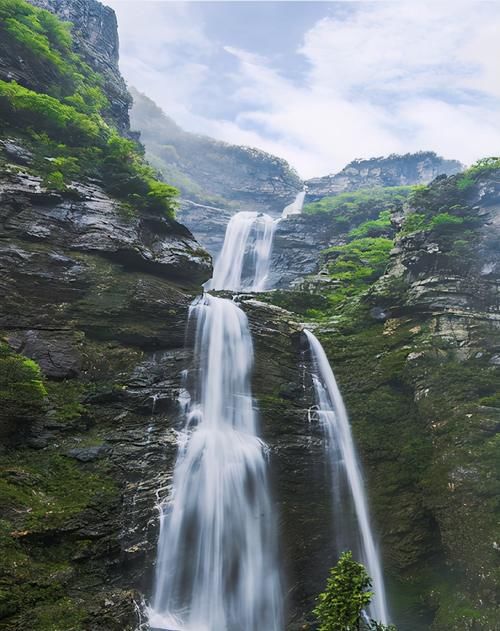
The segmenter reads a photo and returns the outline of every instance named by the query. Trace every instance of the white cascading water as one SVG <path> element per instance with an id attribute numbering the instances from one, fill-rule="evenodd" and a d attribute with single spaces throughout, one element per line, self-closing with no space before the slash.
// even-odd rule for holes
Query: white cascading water
<path id="1" fill-rule="evenodd" d="M 269 215 L 255 212 L 243 211 L 232 216 L 227 226 L 223 247 L 215 263 L 213 278 L 207 284 L 205 288 L 215 290 L 254 291 L 263 291 L 266 287 L 266 282 L 268 277 L 273 237 L 276 223 Z"/>
<path id="2" fill-rule="evenodd" d="M 251 393 L 250 380 L 253 363 L 253 347 L 246 316 L 233 301 L 205 294 L 191 305 L 189 321 L 196 324 L 194 356 L 195 360 L 192 393 L 184 392 L 183 401 L 186 418 L 174 473 L 172 494 L 160 507 L 160 528 L 154 597 L 149 612 L 149 622 L 152 628 L 187 631 L 283 631 L 282 593 L 275 522 L 268 488 L 266 446 L 257 436 L 257 421 Z M 215 285 L 221 289 L 236 289 L 237 277 L 227 273 L 225 281 Z"/>
<path id="3" fill-rule="evenodd" d="M 343 500 L 339 480 L 345 476 L 352 500 L 356 517 L 357 527 L 359 532 L 361 559 L 372 579 L 374 596 L 368 610 L 369 617 L 388 625 L 389 618 L 381 563 L 372 532 L 368 507 L 362 475 L 353 440 L 348 415 L 339 388 L 325 352 L 318 339 L 309 330 L 304 330 L 310 349 L 313 367 L 312 377 L 317 401 L 317 411 L 321 425 L 325 434 L 328 453 L 332 470 L 334 503 L 336 512 L 342 515 L 348 511 Z M 356 537 L 357 533 L 351 533 L 351 541 L 342 540 L 340 545 L 354 548 L 358 542 L 352 539 L 352 534 Z"/>
<path id="4" fill-rule="evenodd" d="M 285 218 L 291 215 L 301 214 L 306 194 L 306 189 L 298 193 L 294 201 L 283 209 L 282 218 Z"/>

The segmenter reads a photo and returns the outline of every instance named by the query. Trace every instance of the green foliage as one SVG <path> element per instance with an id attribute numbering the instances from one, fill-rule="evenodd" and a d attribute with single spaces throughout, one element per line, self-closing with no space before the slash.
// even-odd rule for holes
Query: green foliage
<path id="1" fill-rule="evenodd" d="M 415 212 L 410 212 L 406 217 L 403 224 L 402 229 L 400 234 L 411 234 L 425 229 L 428 225 L 427 217 L 423 213 Z"/>
<path id="2" fill-rule="evenodd" d="M 31 126 L 40 131 L 44 131 L 52 138 L 63 140 L 71 145 L 89 145 L 101 143 L 106 130 L 104 121 L 95 115 L 91 116 L 78 112 L 74 107 L 64 104 L 54 97 L 27 89 L 13 81 L 7 82 L 0 80 L 0 112 L 4 118 L 12 122 L 17 127 L 27 127 Z"/>
<path id="3" fill-rule="evenodd" d="M 8 24 L 18 24 L 26 26 L 36 35 L 42 35 L 46 44 L 45 49 L 49 51 L 51 46 L 62 52 L 70 52 L 72 42 L 70 32 L 71 25 L 58 19 L 58 18 L 48 11 L 35 7 L 24 0 L 0 0 L 0 18 Z"/>
<path id="4" fill-rule="evenodd" d="M 156 179 L 154 170 L 144 162 L 142 158 L 137 152 L 137 146 L 131 141 L 120 136 L 116 132 L 112 132 L 105 148 L 102 164 L 105 172 L 108 190 L 118 197 L 123 199 L 133 207 L 144 211 L 148 210 L 169 216 L 173 215 L 175 206 L 174 200 L 178 193 L 177 189 Z"/>
<path id="5" fill-rule="evenodd" d="M 56 421 L 64 423 L 72 421 L 79 418 L 84 413 L 86 409 L 82 402 L 82 398 L 84 393 L 84 387 L 79 380 L 71 379 L 67 379 L 59 381 L 47 381 L 46 386 L 52 418 Z"/>
<path id="6" fill-rule="evenodd" d="M 396 187 L 384 187 L 368 189 L 362 189 L 358 191 L 345 193 L 330 197 L 326 197 L 318 201 L 304 206 L 303 212 L 311 214 L 326 213 L 338 232 L 345 232 L 354 229 L 364 222 L 378 219 L 384 222 L 388 216 L 380 216 L 385 211 L 390 213 L 401 207 L 406 198 L 418 187 L 410 186 L 400 186 Z"/>
<path id="7" fill-rule="evenodd" d="M 30 625 L 33 631 L 80 631 L 84 626 L 86 616 L 86 612 L 77 601 L 68 597 L 64 597 L 54 602 L 50 603 L 46 603 L 35 608 L 31 613 Z"/>
<path id="8" fill-rule="evenodd" d="M 395 625 L 389 624 L 391 625 L 386 625 L 382 623 L 375 621 L 372 620 L 369 624 L 369 628 L 368 626 L 369 631 L 397 631 Z"/>
<path id="9" fill-rule="evenodd" d="M 385 236 L 391 232 L 391 214 L 389 210 L 384 210 L 379 215 L 377 219 L 373 220 L 369 220 L 360 224 L 357 228 L 352 229 L 349 233 L 349 238 L 374 237 Z"/>
<path id="10" fill-rule="evenodd" d="M 451 215 L 449 212 L 442 212 L 432 218 L 429 225 L 430 229 L 437 230 L 442 230 L 448 227 L 462 225 L 464 224 L 465 220 L 463 217 Z"/>
<path id="11" fill-rule="evenodd" d="M 460 233 L 462 240 L 467 230 L 478 226 L 480 222 L 476 212 L 465 201 L 463 190 L 464 177 L 470 177 L 466 173 L 448 178 L 444 177 L 438 178 L 431 186 L 423 186 L 415 189 L 408 199 L 408 206 L 413 212 L 408 212 L 402 226 L 401 234 L 406 235 L 425 230 L 432 230 L 442 246 L 446 245 L 446 249 L 451 248 L 457 234 Z"/>
<path id="12" fill-rule="evenodd" d="M 460 175 L 457 181 L 457 187 L 461 190 L 465 190 L 473 186 L 479 177 L 492 171 L 500 169 L 500 157 L 487 157 L 479 160 Z"/>
<path id="13" fill-rule="evenodd" d="M 0 80 L 0 111 L 14 125 L 33 126 L 37 131 L 32 135 L 39 157 L 38 166 L 47 186 L 62 191 L 74 177 L 101 177 L 107 191 L 136 209 L 172 216 L 175 208 L 176 189 L 157 180 L 153 168 L 146 164 L 136 143 L 121 136 L 107 125 L 98 114 L 86 115 L 52 97 L 26 89 L 14 82 L 8 83 Z"/>
<path id="14" fill-rule="evenodd" d="M 411 234 L 423 230 L 433 230 L 438 233 L 443 233 L 454 230 L 457 226 L 463 226 L 466 220 L 463 216 L 450 214 L 450 212 L 441 212 L 436 215 L 429 217 L 421 213 L 416 212 L 408 214 L 403 226 L 402 234 Z"/>
<path id="15" fill-rule="evenodd" d="M 136 210 L 174 216 L 176 189 L 158 180 L 156 173 L 144 160 L 142 150 L 138 144 L 122 137 L 103 118 L 109 103 L 101 88 L 103 81 L 73 50 L 69 24 L 63 22 L 51 13 L 33 6 L 24 0 L 0 0 L 0 36 L 24 58 L 28 58 L 31 66 L 43 73 L 49 65 L 52 69 L 53 85 L 43 81 L 43 92 L 38 92 L 39 86 L 22 86 L 15 82 L 0 81 L 0 119 L 9 132 L 13 130 L 21 134 L 30 133 L 31 148 L 37 157 L 36 168 L 48 188 L 62 191 L 74 180 L 89 177 L 101 179 L 106 190 L 125 203 L 131 217 Z"/>
<path id="16" fill-rule="evenodd" d="M 61 99 L 86 114 L 98 113 L 109 104 L 101 89 L 102 80 L 72 49 L 71 24 L 64 22 L 48 11 L 33 6 L 24 0 L 0 0 L 0 36 L 8 48 L 17 52 L 32 68 L 35 78 L 39 73 L 45 77 L 44 92 Z"/>
<path id="17" fill-rule="evenodd" d="M 7 344 L 0 343 L 0 406 L 1 414 L 7 418 L 26 419 L 42 411 L 45 402 L 46 392 L 42 379 L 40 368 L 37 363 L 32 360 L 11 351 Z"/>
<path id="18" fill-rule="evenodd" d="M 317 604 L 313 612 L 320 624 L 319 631 L 354 631 L 359 629 L 363 610 L 370 602 L 373 594 L 370 590 L 371 580 L 363 565 L 354 561 L 351 552 L 344 552 L 335 567 L 331 569 L 325 591 L 319 595 Z"/>
<path id="19" fill-rule="evenodd" d="M 3 455 L 0 468 L 0 501 L 3 519 L 0 519 L 0 575 L 0 617 L 16 616 L 16 620 L 9 620 L 16 628 L 36 631 L 75 630 L 85 629 L 83 601 L 80 597 L 72 601 L 68 596 L 75 570 L 71 563 L 86 542 L 73 538 L 77 516 L 86 509 L 113 512 L 119 499 L 115 485 L 99 465 L 83 466 L 68 458 L 49 449 L 36 452 L 30 449 L 13 450 Z"/>
<path id="20" fill-rule="evenodd" d="M 116 491 L 113 481 L 99 473 L 86 471 L 73 460 L 60 454 L 48 453 L 34 453 L 28 450 L 14 452 L 3 458 L 0 470 L 0 503 L 8 513 L 17 514 L 23 519 L 17 524 L 22 532 L 29 531 L 41 533 L 62 527 L 68 520 L 95 502 L 107 503 L 114 500 Z"/>
<path id="21" fill-rule="evenodd" d="M 332 278 L 339 282 L 334 294 L 330 295 L 330 302 L 336 303 L 348 296 L 353 296 L 367 289 L 369 285 L 379 278 L 386 268 L 390 252 L 393 246 L 393 240 L 382 237 L 365 237 L 352 241 L 344 246 L 335 246 L 326 250 L 322 253 L 327 263 L 328 272 Z"/>

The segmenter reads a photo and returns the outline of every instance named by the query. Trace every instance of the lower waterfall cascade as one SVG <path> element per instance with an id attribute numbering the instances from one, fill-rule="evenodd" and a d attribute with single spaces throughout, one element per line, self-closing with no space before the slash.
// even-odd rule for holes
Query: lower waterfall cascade
<path id="1" fill-rule="evenodd" d="M 171 497 L 162 504 L 155 590 L 149 620 L 152 628 L 197 631 L 233 631 L 237 629 L 279 631 L 283 628 L 282 597 L 275 521 L 268 488 L 266 447 L 257 434 L 257 422 L 249 383 L 253 361 L 253 348 L 246 316 L 234 302 L 206 294 L 191 305 L 190 321 L 195 323 L 195 360 L 197 364 L 192 395 L 186 406 L 185 426 L 181 435 Z"/>
<path id="2" fill-rule="evenodd" d="M 347 412 L 333 372 L 325 352 L 319 340 L 309 330 L 303 329 L 309 345 L 312 362 L 312 379 L 316 397 L 317 411 L 321 427 L 325 435 L 326 448 L 331 471 L 333 503 L 336 513 L 342 515 L 349 512 L 342 491 L 343 481 L 347 487 L 355 512 L 356 530 L 342 533 L 338 527 L 335 534 L 340 544 L 338 548 L 350 548 L 356 554 L 356 548 L 372 580 L 374 596 L 368 608 L 368 616 L 387 625 L 389 618 L 388 609 L 381 563 L 373 535 L 362 474 L 353 439 Z"/>

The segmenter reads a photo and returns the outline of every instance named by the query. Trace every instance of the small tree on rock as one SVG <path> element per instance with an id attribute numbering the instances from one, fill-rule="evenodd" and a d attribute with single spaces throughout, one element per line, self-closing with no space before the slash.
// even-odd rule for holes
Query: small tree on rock
<path id="1" fill-rule="evenodd" d="M 363 565 L 353 560 L 351 551 L 349 551 L 342 554 L 336 566 L 331 569 L 325 591 L 319 595 L 317 604 L 313 612 L 320 623 L 319 631 L 356 631 L 360 629 L 362 611 L 370 602 L 373 594 L 370 590 L 371 580 Z"/>
<path id="2" fill-rule="evenodd" d="M 325 591 L 319 595 L 317 604 L 313 612 L 320 624 L 318 631 L 359 631 L 363 629 L 367 631 L 396 631 L 396 627 L 392 625 L 387 626 L 379 622 L 372 620 L 368 621 L 363 618 L 363 611 L 369 604 L 373 596 L 371 589 L 371 580 L 363 565 L 353 560 L 351 551 L 347 551 L 342 554 L 336 566 L 331 569 Z"/>

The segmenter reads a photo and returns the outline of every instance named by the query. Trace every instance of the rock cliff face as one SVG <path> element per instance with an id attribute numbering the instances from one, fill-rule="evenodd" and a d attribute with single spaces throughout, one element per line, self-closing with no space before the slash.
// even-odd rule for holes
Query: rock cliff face
<path id="1" fill-rule="evenodd" d="M 175 428 L 181 366 L 185 366 L 184 331 L 188 306 L 211 273 L 211 260 L 184 226 L 153 211 L 138 210 L 110 196 L 95 179 L 74 177 L 69 185 L 49 186 L 43 166 L 51 161 L 43 152 L 50 144 L 37 144 L 37 136 L 2 120 L 0 154 L 0 628 L 11 631 L 25 629 L 131 630 L 137 627 L 141 593 L 148 593 L 156 546 L 157 493 L 167 489 L 176 449 Z M 122 133 L 128 134 L 128 94 L 117 68 L 118 43 L 114 13 L 95 1 L 46 1 L 34 2 L 73 22 L 74 48 L 104 77 L 103 88 L 112 105 L 106 114 Z M 42 93 L 53 87 L 54 67 L 38 63 L 32 54 L 28 65 L 15 46 L 5 49 L 0 42 L 0 78 Z"/>
<path id="2" fill-rule="evenodd" d="M 293 215 L 285 219 L 281 220 L 276 227 L 274 236 L 269 279 L 269 286 L 280 289 L 291 287 L 306 276 L 316 273 L 319 267 L 320 252 L 335 242 L 342 242 L 342 235 L 335 234 L 333 226 L 323 217 L 319 215 Z"/>
<path id="3" fill-rule="evenodd" d="M 131 98 L 118 68 L 119 52 L 119 46 L 117 24 L 114 11 L 95 0 L 32 0 L 28 0 L 31 4 L 50 11 L 63 20 L 71 22 L 74 26 L 72 31 L 75 51 L 83 57 L 88 64 L 104 78 L 104 90 L 110 102 L 108 116 L 113 123 L 123 133 L 129 133 L 129 110 L 131 103 Z M 24 76 L 22 72 L 17 78 L 18 82 L 27 87 L 37 89 L 33 84 L 34 77 Z M 6 71 L 11 72 L 19 63 L 11 63 L 7 58 Z M 47 77 L 41 77 L 35 78 L 39 85 L 47 84 Z M 26 73 L 31 75 L 31 69 L 27 66 Z M 1 51 L 0 57 L 4 57 L 5 51 Z"/>
<path id="4" fill-rule="evenodd" d="M 46 190 L 39 179 L 5 164 L 0 182 L 1 335 L 12 352 L 34 359 L 41 368 L 47 393 L 45 408 L 32 420 L 23 418 L 11 427 L 12 416 L 0 418 L 6 449 L 2 457 L 3 537 L 2 554 L 10 554 L 4 577 L 9 586 L 0 607 L 1 628 L 63 628 L 67 616 L 79 629 L 135 629 L 137 589 L 146 588 L 156 543 L 156 492 L 167 484 L 176 450 L 173 432 L 180 367 L 184 360 L 184 327 L 188 305 L 210 273 L 209 259 L 183 226 L 154 217 L 142 216 L 134 220 L 121 215 L 120 206 L 96 185 L 76 185 L 70 196 Z"/>
<path id="5" fill-rule="evenodd" d="M 500 169 L 493 164 L 469 175 L 437 179 L 416 198 L 390 206 L 391 221 L 380 216 L 389 206 L 363 205 L 363 216 L 340 222 L 330 213 L 292 217 L 277 226 L 272 272 L 275 282 L 287 288 L 296 278 L 317 270 L 319 253 L 333 245 L 323 262 L 322 273 L 297 289 L 237 298 L 249 319 L 255 346 L 254 394 L 260 410 L 262 435 L 270 447 L 270 464 L 283 550 L 290 631 L 302 630 L 334 559 L 330 539 L 330 493 L 323 474 L 323 447 L 318 426 L 308 418 L 313 399 L 299 320 L 307 320 L 325 345 L 343 392 L 363 462 L 374 521 L 380 535 L 393 615 L 401 631 L 497 631 L 498 627 L 498 470 L 500 337 L 499 321 Z M 192 353 L 184 338 L 187 308 L 211 272 L 210 260 L 185 227 L 151 212 L 133 212 L 89 178 L 54 191 L 37 171 L 37 158 L 10 129 L 0 146 L 0 630 L 36 630 L 132 631 L 137 628 L 142 596 L 150 594 L 158 527 L 156 503 L 168 493 L 175 456 L 181 371 L 189 365 Z M 256 167 L 278 174 L 273 191 L 257 186 L 256 205 L 277 213 L 301 184 L 269 156 L 247 154 L 195 137 L 208 150 L 227 152 L 239 167 L 216 181 L 222 192 L 240 177 L 239 197 L 225 199 L 223 212 L 200 193 L 200 202 L 183 202 L 209 247 L 215 249 L 235 203 L 251 203 Z M 113 13 L 92 1 L 46 0 L 43 5 L 75 22 L 77 48 L 106 75 L 108 93 L 116 95 L 115 120 L 127 134 L 126 101 L 116 69 L 116 34 Z M 346 186 L 393 185 L 434 177 L 441 169 L 426 158 L 406 171 L 378 166 L 350 174 Z M 42 67 L 34 72 L 11 50 L 1 49 L 0 73 L 34 89 L 48 79 Z M 385 272 L 371 248 L 395 240 Z M 342 250 L 363 223 L 363 250 Z M 357 292 L 343 292 L 345 282 Z"/>
<path id="6" fill-rule="evenodd" d="M 146 147 L 148 158 L 163 174 L 167 181 L 179 187 L 182 197 L 204 205 L 227 209 L 232 213 L 242 210 L 249 210 L 279 215 L 284 207 L 293 200 L 302 187 L 302 183 L 297 175 L 284 160 L 253 148 L 228 144 L 205 136 L 185 132 L 152 101 L 137 91 L 133 91 L 134 104 L 131 113 L 132 126 L 141 132 L 141 137 Z M 190 206 L 181 209 L 180 218 L 189 228 L 195 224 L 191 221 Z"/>
<path id="7" fill-rule="evenodd" d="M 307 293 L 285 292 L 268 297 L 304 313 L 326 348 L 346 402 L 364 465 L 374 520 L 381 537 L 391 610 L 401 630 L 458 631 L 462 629 L 495 630 L 499 628 L 498 555 L 497 537 L 498 505 L 493 499 L 499 491 L 497 447 L 500 428 L 498 390 L 499 351 L 498 244 L 500 236 L 500 172 L 498 167 L 479 169 L 472 175 L 439 179 L 404 206 L 404 211 L 392 214 L 397 238 L 385 273 L 363 293 L 327 303 L 328 295 L 338 290 L 339 280 L 327 273 L 323 283 L 312 283 Z"/>
<path id="8" fill-rule="evenodd" d="M 357 190 L 364 188 L 411 185 L 416 184 L 427 184 L 441 174 L 450 175 L 460 172 L 463 168 L 460 162 L 441 158 L 432 152 L 420 152 L 420 153 L 356 160 L 350 163 L 338 173 L 322 177 L 314 178 L 306 181 L 307 191 L 306 202 L 313 201 L 321 198 L 345 192 Z"/>

